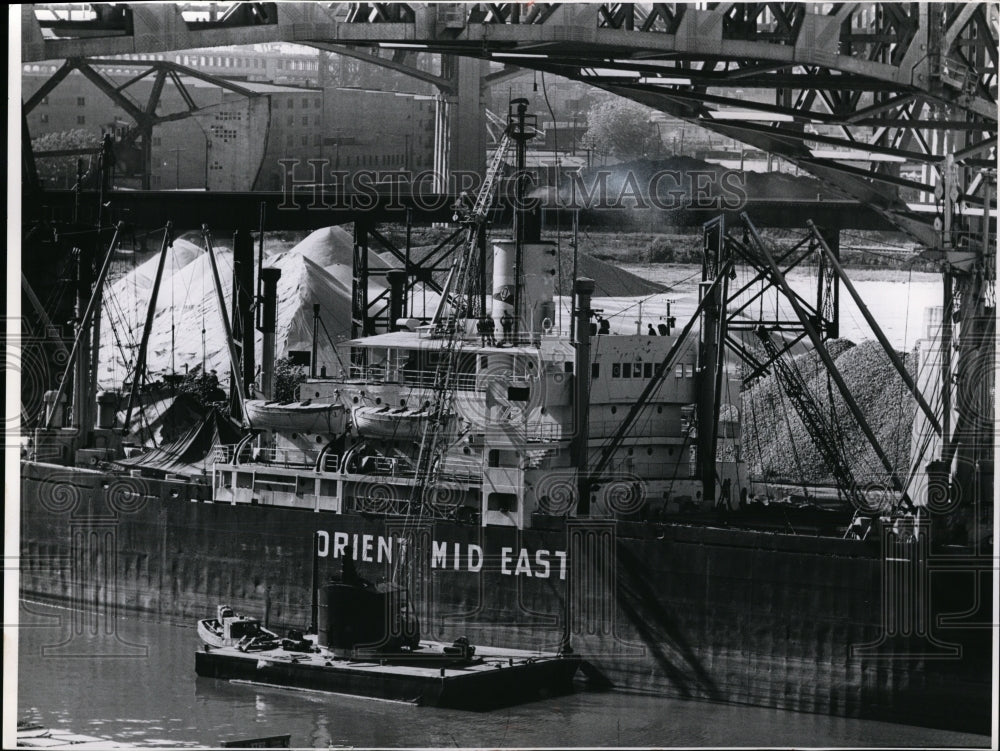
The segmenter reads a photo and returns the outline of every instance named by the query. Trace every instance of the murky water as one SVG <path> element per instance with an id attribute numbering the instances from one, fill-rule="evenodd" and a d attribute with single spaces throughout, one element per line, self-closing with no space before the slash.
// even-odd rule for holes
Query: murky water
<path id="1" fill-rule="evenodd" d="M 338 695 L 253 686 L 195 677 L 193 656 L 199 642 L 194 628 L 129 618 L 117 620 L 112 632 L 72 640 L 74 612 L 23 602 L 20 612 L 18 717 L 51 727 L 143 746 L 215 746 L 225 741 L 290 733 L 293 747 L 357 746 L 362 747 L 697 746 L 934 746 L 989 747 L 989 737 L 886 723 L 608 692 L 584 692 L 484 714 L 440 709 Z"/>

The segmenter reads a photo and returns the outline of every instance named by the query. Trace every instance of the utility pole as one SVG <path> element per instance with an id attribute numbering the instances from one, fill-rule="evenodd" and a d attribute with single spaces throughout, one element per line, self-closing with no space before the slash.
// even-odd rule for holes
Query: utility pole
<path id="1" fill-rule="evenodd" d="M 175 147 L 169 150 L 174 153 L 175 159 L 175 190 L 179 189 L 179 152 L 186 151 L 187 149 L 180 147 Z"/>

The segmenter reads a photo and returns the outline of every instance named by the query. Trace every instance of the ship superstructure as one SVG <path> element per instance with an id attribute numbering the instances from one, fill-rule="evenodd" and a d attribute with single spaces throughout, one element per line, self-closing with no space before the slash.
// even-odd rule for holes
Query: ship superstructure
<path id="1" fill-rule="evenodd" d="M 533 132 L 524 99 L 512 102 L 508 128 L 473 206 L 464 210 L 467 246 L 457 253 L 436 312 L 429 320 L 397 318 L 388 331 L 347 341 L 342 358 L 349 366 L 335 377 L 309 379 L 300 386 L 300 409 L 341 409 L 348 420 L 311 429 L 288 414 L 294 405 L 275 405 L 248 439 L 221 457 L 214 467 L 215 498 L 225 502 L 307 507 L 334 512 L 415 515 L 489 525 L 530 527 L 533 514 L 567 516 L 583 509 L 600 516 L 629 518 L 648 505 L 673 511 L 698 507 L 715 493 L 706 493 L 698 469 L 697 382 L 704 355 L 695 344 L 691 325 L 651 334 L 614 334 L 599 324 L 590 304 L 593 282 L 577 279 L 574 325 L 563 329 L 556 324 L 556 245 L 540 241 L 538 223 L 524 199 L 522 172 L 515 172 L 517 203 L 512 239 L 493 240 L 491 274 L 486 274 L 486 254 L 474 252 L 484 244 L 489 207 L 509 143 L 514 145 L 515 166 L 524 164 L 524 145 Z M 739 451 L 728 451 L 735 460 L 712 467 L 720 484 L 740 485 Z M 639 403 L 644 415 L 621 431 L 626 416 Z M 730 425 L 723 440 L 738 443 L 739 424 Z M 391 300 L 389 309 L 406 310 L 405 301 Z M 592 476 L 591 464 L 600 460 L 600 474 Z M 489 277 L 492 282 L 488 297 L 481 288 Z"/>

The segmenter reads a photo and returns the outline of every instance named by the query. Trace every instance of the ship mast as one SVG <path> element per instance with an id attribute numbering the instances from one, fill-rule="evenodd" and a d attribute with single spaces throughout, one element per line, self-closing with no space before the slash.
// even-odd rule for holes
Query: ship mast
<path id="1" fill-rule="evenodd" d="M 498 146 L 473 206 L 463 220 L 467 226 L 466 247 L 455 254 L 447 280 L 442 291 L 441 301 L 434 316 L 434 336 L 443 339 L 435 371 L 432 402 L 428 409 L 428 418 L 425 422 L 417 461 L 411 506 L 416 506 L 420 513 L 437 511 L 447 516 L 452 509 L 442 509 L 433 501 L 439 488 L 446 438 L 453 410 L 459 354 L 464 340 L 471 285 L 474 277 L 471 260 L 478 256 L 484 237 L 488 212 L 492 204 L 494 190 L 516 127 L 511 124 Z M 519 148 L 523 149 L 523 143 L 518 140 Z"/>

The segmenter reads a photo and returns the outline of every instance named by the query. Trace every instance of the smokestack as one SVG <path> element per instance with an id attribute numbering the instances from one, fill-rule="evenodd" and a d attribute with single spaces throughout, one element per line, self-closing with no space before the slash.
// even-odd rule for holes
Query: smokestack
<path id="1" fill-rule="evenodd" d="M 253 241 L 249 233 L 245 231 L 236 231 L 233 238 L 234 257 L 233 262 L 232 329 L 234 338 L 239 342 L 241 362 L 241 371 L 239 375 L 233 374 L 230 397 L 234 405 L 239 396 L 235 381 L 237 377 L 241 378 L 245 395 L 251 393 L 255 374 L 254 339 L 254 328 L 251 322 L 253 313 L 254 269 L 255 263 Z"/>
<path id="2" fill-rule="evenodd" d="M 579 516 L 589 515 L 590 499 L 590 489 L 588 459 L 589 445 L 589 413 L 591 368 L 590 339 L 591 297 L 596 285 L 592 279 L 581 277 L 575 281 L 576 305 L 576 344 L 574 371 L 574 422 L 575 430 L 572 456 L 574 465 L 577 471 L 577 491 L 578 497 L 577 512 Z"/>
<path id="3" fill-rule="evenodd" d="M 263 334 L 262 367 L 262 389 L 265 399 L 274 399 L 273 377 L 276 356 L 275 351 L 275 339 L 277 312 L 277 284 L 281 274 L 281 270 L 273 267 L 261 270 L 263 289 L 262 314 L 259 328 Z"/>
<path id="4" fill-rule="evenodd" d="M 389 319 L 388 331 L 393 331 L 397 330 L 397 321 L 405 316 L 405 289 L 407 277 L 407 271 L 400 269 L 391 269 L 386 272 L 387 278 L 390 288 Z"/>

